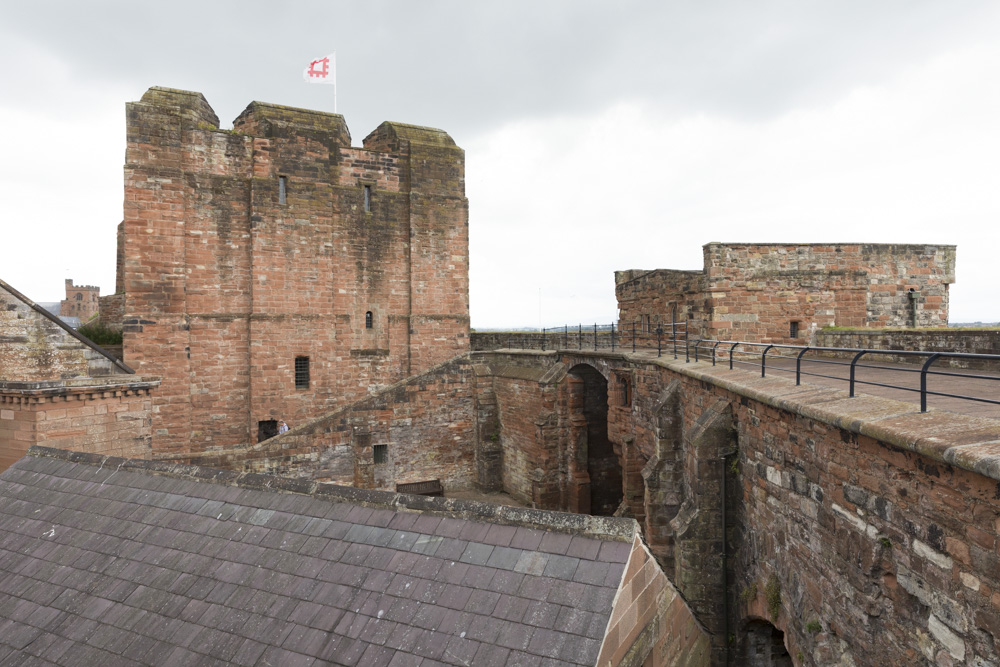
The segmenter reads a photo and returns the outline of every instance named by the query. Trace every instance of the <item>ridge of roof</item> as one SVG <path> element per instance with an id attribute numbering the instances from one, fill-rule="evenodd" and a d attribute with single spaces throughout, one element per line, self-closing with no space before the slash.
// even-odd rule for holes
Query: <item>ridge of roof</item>
<path id="1" fill-rule="evenodd" d="M 638 522 L 630 518 L 595 516 L 529 508 L 520 508 L 470 500 L 413 495 L 383 490 L 365 489 L 259 473 L 242 472 L 157 460 L 133 459 L 56 449 L 35 445 L 28 450 L 26 456 L 56 459 L 73 463 L 171 477 L 179 480 L 218 484 L 269 493 L 288 493 L 309 496 L 317 500 L 348 503 L 365 507 L 399 511 L 437 514 L 470 520 L 563 533 L 605 541 L 631 542 L 638 531 Z"/>

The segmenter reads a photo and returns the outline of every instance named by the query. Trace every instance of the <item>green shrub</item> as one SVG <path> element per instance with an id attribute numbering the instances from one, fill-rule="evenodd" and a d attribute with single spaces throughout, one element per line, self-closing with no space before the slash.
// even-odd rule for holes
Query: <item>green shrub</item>
<path id="1" fill-rule="evenodd" d="M 768 610 L 772 621 L 776 620 L 780 611 L 781 605 L 781 588 L 780 581 L 773 573 L 769 578 L 765 587 L 764 592 Z"/>
<path id="2" fill-rule="evenodd" d="M 123 336 L 122 331 L 113 329 L 100 322 L 83 325 L 78 328 L 77 332 L 97 345 L 121 345 L 123 341 Z"/>

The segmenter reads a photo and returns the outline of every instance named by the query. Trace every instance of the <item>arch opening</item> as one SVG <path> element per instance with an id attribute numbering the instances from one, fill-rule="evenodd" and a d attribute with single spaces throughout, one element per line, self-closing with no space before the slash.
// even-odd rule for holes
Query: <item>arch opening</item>
<path id="1" fill-rule="evenodd" d="M 784 643 L 784 633 L 772 624 L 759 618 L 749 622 L 746 626 L 744 664 L 748 667 L 793 667 L 793 662 Z"/>
<path id="2" fill-rule="evenodd" d="M 609 516 L 615 513 L 623 501 L 623 476 L 621 463 L 608 434 L 608 380 L 599 372 L 589 365 L 578 365 L 569 370 L 572 379 L 570 405 L 576 445 L 575 459 L 578 479 L 577 511 L 600 516 Z"/>

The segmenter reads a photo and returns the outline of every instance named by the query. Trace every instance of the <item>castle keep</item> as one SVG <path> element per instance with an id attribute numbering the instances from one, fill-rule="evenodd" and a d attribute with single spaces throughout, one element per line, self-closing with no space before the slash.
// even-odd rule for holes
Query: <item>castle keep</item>
<path id="1" fill-rule="evenodd" d="M 235 120 L 233 131 L 219 130 L 217 116 L 201 94 L 156 87 L 127 107 L 123 274 L 125 359 L 139 372 L 163 377 L 154 405 L 154 450 L 159 453 L 193 451 L 254 442 L 275 433 L 279 417 L 293 424 L 358 399 L 386 385 L 425 370 L 468 349 L 468 218 L 464 187 L 464 151 L 442 130 L 384 122 L 355 149 L 343 116 L 254 102 Z"/>

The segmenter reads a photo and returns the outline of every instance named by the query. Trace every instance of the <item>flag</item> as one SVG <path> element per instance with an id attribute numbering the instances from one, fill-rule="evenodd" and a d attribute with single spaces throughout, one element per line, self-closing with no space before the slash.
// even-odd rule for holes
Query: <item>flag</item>
<path id="1" fill-rule="evenodd" d="M 306 82 L 311 83 L 332 84 L 336 85 L 335 58 L 335 51 L 334 53 L 311 61 L 304 71 L 303 76 Z"/>

